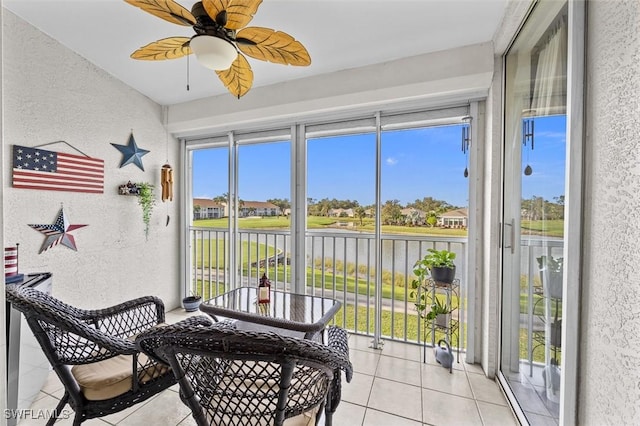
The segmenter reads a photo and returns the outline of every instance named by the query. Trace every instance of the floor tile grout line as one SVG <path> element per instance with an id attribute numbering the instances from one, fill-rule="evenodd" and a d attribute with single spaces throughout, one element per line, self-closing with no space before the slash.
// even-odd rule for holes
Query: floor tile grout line
<path id="1" fill-rule="evenodd" d="M 481 402 L 497 407 L 506 407 L 502 404 L 478 399 L 477 394 L 471 384 L 471 377 L 483 376 L 481 372 L 467 370 L 464 360 L 460 362 L 462 368 L 454 369 L 454 375 L 464 372 L 467 383 L 471 391 L 472 398 L 425 387 L 424 370 L 438 365 L 423 361 L 423 348 L 417 351 L 413 350 L 415 345 L 402 342 L 394 349 L 394 354 L 383 350 L 373 350 L 369 348 L 357 348 L 350 345 L 350 349 L 365 354 L 370 358 L 374 355 L 367 371 L 373 371 L 372 373 L 356 372 L 359 374 L 372 380 L 365 403 L 356 403 L 344 400 L 355 406 L 364 408 L 362 422 L 363 426 L 368 415 L 377 412 L 409 421 L 416 422 L 423 426 L 431 425 L 424 421 L 425 410 L 424 401 L 426 391 L 431 391 L 466 399 L 473 399 L 481 425 L 485 425 L 486 421 L 482 414 L 479 404 Z M 374 383 L 383 380 L 399 384 L 415 387 L 416 384 L 393 378 L 381 377 L 381 368 L 385 371 L 382 364 L 389 359 L 405 361 L 411 363 L 418 362 L 420 374 L 419 383 L 421 399 L 420 404 L 420 420 L 370 406 Z M 102 425 L 123 425 L 133 412 L 114 423 L 100 418 Z M 64 389 L 63 388 L 46 391 L 42 390 L 43 394 L 58 400 L 61 399 L 52 394 Z M 176 422 L 175 426 L 181 425 L 186 426 L 191 415 L 190 413 L 183 418 Z M 150 399 L 139 406 L 135 411 L 144 410 L 144 406 L 154 398 Z M 402 344 L 411 346 L 403 350 Z M 178 390 L 169 389 L 175 394 Z M 418 360 L 414 359 L 417 352 Z M 350 338 L 350 343 L 355 342 Z M 411 353 L 415 356 L 407 355 Z M 388 357 L 383 360 L 383 356 Z M 360 340 L 359 344 L 364 343 Z"/>
<path id="2" fill-rule="evenodd" d="M 485 421 L 482 415 L 482 413 L 479 406 L 478 401 L 475 390 L 474 389 L 471 383 L 470 376 L 469 378 L 469 373 L 468 373 L 465 368 L 465 376 L 473 397 L 474 404 L 482 425 L 485 426 Z"/>

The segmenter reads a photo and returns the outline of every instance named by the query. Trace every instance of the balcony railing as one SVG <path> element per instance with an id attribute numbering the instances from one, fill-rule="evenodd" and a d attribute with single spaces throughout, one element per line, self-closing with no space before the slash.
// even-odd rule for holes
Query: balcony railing
<path id="1" fill-rule="evenodd" d="M 466 238 L 395 235 L 383 234 L 381 239 L 380 272 L 381 285 L 376 286 L 375 238 L 373 234 L 338 230 L 315 230 L 306 232 L 306 263 L 307 291 L 334 298 L 342 302 L 344 308 L 336 315 L 335 322 L 353 332 L 366 335 L 374 335 L 375 315 L 381 315 L 381 337 L 411 343 L 422 343 L 424 334 L 414 306 L 414 300 L 411 296 L 412 269 L 415 262 L 425 254 L 428 248 L 446 249 L 457 253 L 456 270 L 461 282 L 461 295 L 466 294 Z M 290 232 L 274 230 L 240 230 L 236 244 L 238 270 L 236 274 L 239 285 L 256 285 L 263 272 L 267 274 L 274 288 L 290 291 Z M 203 295 L 205 299 L 223 293 L 231 283 L 227 249 L 229 245 L 228 229 L 192 227 L 190 231 L 191 277 L 187 291 Z M 460 323 L 464 324 L 464 296 L 457 302 L 462 310 Z M 380 312 L 376 312 L 376 294 L 379 290 L 381 297 Z M 435 344 L 436 333 L 430 333 L 428 344 Z M 459 332 L 464 337 L 464 325 Z M 459 346 L 459 342 L 453 341 L 454 346 Z"/>
<path id="2" fill-rule="evenodd" d="M 545 364 L 545 351 L 549 350 L 547 346 L 549 335 L 546 340 L 544 334 L 549 328 L 549 322 L 553 321 L 556 313 L 561 317 L 561 309 L 562 303 L 551 305 L 545 303 L 545 291 L 543 287 L 543 282 L 537 259 L 543 256 L 552 257 L 556 259 L 563 257 L 563 239 L 558 239 L 535 237 L 526 237 L 521 238 L 520 293 L 520 359 L 529 362 L 529 374 L 533 375 L 533 367 L 537 364 Z"/>
<path id="3" fill-rule="evenodd" d="M 381 337 L 411 343 L 423 343 L 425 334 L 416 312 L 411 294 L 412 269 L 415 261 L 423 256 L 429 248 L 446 249 L 456 253 L 456 272 L 461 284 L 459 300 L 453 302 L 461 307 L 460 342 L 454 340 L 453 344 L 464 350 L 466 325 L 467 267 L 466 263 L 467 238 L 396 235 L 383 234 L 381 241 L 381 258 L 380 286 L 376 286 L 375 238 L 373 234 L 338 230 L 313 230 L 306 233 L 306 265 L 307 291 L 341 300 L 343 308 L 334 319 L 336 323 L 355 333 L 374 336 L 375 315 L 381 315 Z M 290 232 L 274 230 L 242 230 L 238 232 L 237 251 L 237 285 L 256 285 L 263 272 L 267 274 L 274 288 L 286 291 L 291 289 L 290 282 Z M 536 353 L 536 343 L 540 333 L 539 314 L 536 310 L 543 291 L 536 259 L 543 255 L 558 257 L 562 256 L 562 240 L 523 237 L 521 244 L 521 303 L 520 326 L 523 341 L 520 358 L 532 365 L 542 356 Z M 193 227 L 190 231 L 191 254 L 189 291 L 203 295 L 205 299 L 223 293 L 231 283 L 227 249 L 229 245 L 228 229 Z M 433 346 L 438 336 L 431 330 L 426 343 Z M 381 309 L 377 312 L 376 293 L 380 289 Z"/>

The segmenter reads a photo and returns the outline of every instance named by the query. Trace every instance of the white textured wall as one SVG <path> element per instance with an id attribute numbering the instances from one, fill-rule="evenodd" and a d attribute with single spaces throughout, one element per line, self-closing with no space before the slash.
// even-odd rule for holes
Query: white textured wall
<path id="1" fill-rule="evenodd" d="M 0 331 L 0 363 L 0 407 L 7 407 L 7 372 L 6 370 L 7 364 L 6 353 L 7 355 L 6 340 L 4 330 L 6 329 L 5 294 L 1 291 L 0 298 Z M 0 84 L 0 117 L 2 117 L 4 109 L 3 94 L 3 86 Z M 0 214 L 0 241 L 4 241 L 4 232 L 3 227 L 4 219 L 4 215 Z M 4 154 L 4 150 L 0 150 L 0 170 L 3 170 L 5 162 Z M 3 212 L 4 196 L 4 190 L 0 194 L 0 213 Z M 2 32 L 0 32 L 0 58 L 2 58 L 3 44 L 2 42 L 3 38 Z M 0 25 L 3 19 L 4 9 L 0 6 Z M 6 420 L 3 415 L 0 421 L 0 426 L 6 425 Z M 0 119 L 0 135 L 2 135 L 3 127 L 3 123 Z M 3 70 L 0 65 L 0 81 L 2 81 Z M 4 174 L 1 180 L 4 188 Z M 0 0 L 0 5 L 3 2 Z"/>
<path id="2" fill-rule="evenodd" d="M 53 273 L 54 295 L 72 304 L 84 307 L 103 307 L 134 297 L 149 294 L 161 296 L 168 308 L 179 306 L 179 275 L 178 202 L 162 203 L 159 199 L 153 215 L 149 239 L 145 241 L 140 208 L 135 197 L 119 196 L 116 187 L 128 181 L 153 183 L 160 190 L 160 168 L 168 160 L 177 169 L 178 145 L 173 139 L 169 149 L 163 126 L 162 108 L 5 10 L 3 30 L 4 55 L 3 62 L 4 109 L 3 144 L 4 240 L 6 244 L 20 242 L 20 272 L 49 271 Z M 105 194 L 91 194 L 51 191 L 15 189 L 11 185 L 11 145 L 33 146 L 63 139 L 88 155 L 105 161 Z M 62 203 L 71 223 L 90 225 L 72 232 L 77 242 L 77 252 L 60 245 L 38 255 L 45 236 L 26 225 L 53 223 Z M 144 172 L 134 165 L 119 167 L 123 155 L 111 143 L 126 145 L 132 129 L 138 146 L 152 151 L 143 157 Z M 63 145 L 53 145 L 47 149 L 73 153 Z M 172 217 L 169 227 L 165 226 L 167 213 Z"/>
<path id="3" fill-rule="evenodd" d="M 582 282 L 581 351 L 582 357 L 579 370 L 579 423 L 587 425 L 640 425 L 640 120 L 640 3 L 636 0 L 592 1 L 588 3 L 586 130 L 586 152 L 585 171 L 587 176 L 585 189 L 584 274 Z"/>
<path id="4" fill-rule="evenodd" d="M 355 111 L 373 111 L 383 108 L 387 110 L 397 105 L 422 107 L 426 105 L 442 105 L 485 97 L 493 74 L 493 47 L 490 41 L 473 45 L 401 59 L 395 61 L 336 72 L 252 89 L 253 96 L 237 100 L 227 94 L 171 106 L 169 126 L 172 133 L 185 136 L 210 132 L 220 132 L 231 129 L 269 125 L 279 122 L 289 125 L 297 119 L 311 116 L 340 117 Z"/>

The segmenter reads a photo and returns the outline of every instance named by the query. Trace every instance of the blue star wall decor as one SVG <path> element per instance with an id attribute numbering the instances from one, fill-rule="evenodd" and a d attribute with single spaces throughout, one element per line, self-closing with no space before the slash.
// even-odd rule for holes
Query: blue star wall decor
<path id="1" fill-rule="evenodd" d="M 70 225 L 66 217 L 62 208 L 61 208 L 54 224 L 29 224 L 30 227 L 44 234 L 46 238 L 39 252 L 39 254 L 59 244 L 61 244 L 75 251 L 77 251 L 74 237 L 69 232 L 89 225 L 77 225 L 79 224 Z"/>
<path id="2" fill-rule="evenodd" d="M 123 158 L 119 168 L 121 168 L 128 164 L 133 163 L 139 167 L 144 172 L 144 168 L 142 162 L 142 156 L 143 156 L 150 152 L 150 151 L 139 148 L 136 143 L 132 132 L 129 138 L 128 145 L 122 145 L 110 143 L 123 154 Z"/>

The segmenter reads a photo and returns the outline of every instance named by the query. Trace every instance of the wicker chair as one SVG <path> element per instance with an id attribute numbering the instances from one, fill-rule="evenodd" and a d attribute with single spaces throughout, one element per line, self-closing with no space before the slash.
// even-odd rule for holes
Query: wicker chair
<path id="1" fill-rule="evenodd" d="M 238 330 L 226 324 L 217 324 L 210 328 L 176 325 L 140 333 L 135 342 L 152 358 L 169 363 L 180 384 L 180 395 L 183 401 L 190 409 L 198 425 L 233 426 L 263 425 L 290 426 L 318 424 L 324 407 L 326 426 L 331 425 L 331 420 L 340 400 L 341 371 L 345 372 L 347 382 L 352 378 L 352 366 L 348 357 L 347 334 L 342 328 L 328 327 L 328 345 L 314 341 L 283 336 L 276 333 Z"/>
<path id="2" fill-rule="evenodd" d="M 134 341 L 137 334 L 164 322 L 164 306 L 161 300 L 151 296 L 143 297 L 100 310 L 85 310 L 76 308 L 40 291 L 15 285 L 6 285 L 6 298 L 17 310 L 21 311 L 53 368 L 65 388 L 65 392 L 54 413 L 58 417 L 68 402 L 75 412 L 73 424 L 78 425 L 88 419 L 99 417 L 120 411 L 145 400 L 176 383 L 176 379 L 167 364 L 161 364 L 140 353 Z M 206 317 L 193 317 L 188 320 L 191 324 L 211 323 Z M 52 416 L 46 424 L 53 425 L 58 418 Z"/>

